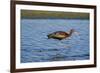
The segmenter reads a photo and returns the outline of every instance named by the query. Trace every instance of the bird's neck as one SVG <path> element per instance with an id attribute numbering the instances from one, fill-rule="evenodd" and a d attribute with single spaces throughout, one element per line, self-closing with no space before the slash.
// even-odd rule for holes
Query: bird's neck
<path id="1" fill-rule="evenodd" d="M 69 36 L 71 36 L 73 32 L 72 29 L 71 31 L 70 29 Z"/>

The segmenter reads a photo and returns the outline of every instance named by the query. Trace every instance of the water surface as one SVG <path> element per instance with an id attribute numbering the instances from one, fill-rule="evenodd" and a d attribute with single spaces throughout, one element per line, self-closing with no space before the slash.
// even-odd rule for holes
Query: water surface
<path id="1" fill-rule="evenodd" d="M 21 19 L 21 61 L 22 63 L 33 62 L 43 62 L 60 61 L 66 61 L 81 60 L 85 60 L 89 59 L 89 20 L 73 19 Z M 76 29 L 74 30 L 78 32 L 78 34 L 74 33 L 73 33 L 71 37 L 60 41 L 61 40 L 52 39 L 48 39 L 47 35 L 53 32 L 58 31 L 64 31 L 68 32 L 71 29 Z"/>

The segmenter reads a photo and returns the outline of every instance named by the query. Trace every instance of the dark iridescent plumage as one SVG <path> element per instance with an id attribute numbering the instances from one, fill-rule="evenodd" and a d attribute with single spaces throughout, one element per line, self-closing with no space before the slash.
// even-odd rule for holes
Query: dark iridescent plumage
<path id="1" fill-rule="evenodd" d="M 57 31 L 52 33 L 48 35 L 47 34 L 48 38 L 51 38 L 61 40 L 71 36 L 74 31 L 74 29 L 71 29 L 68 34 L 68 32 L 61 31 Z"/>

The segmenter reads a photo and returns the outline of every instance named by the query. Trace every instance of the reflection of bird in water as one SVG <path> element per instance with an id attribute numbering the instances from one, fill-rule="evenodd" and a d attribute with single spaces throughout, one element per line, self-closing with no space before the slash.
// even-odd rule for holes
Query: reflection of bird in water
<path id="1" fill-rule="evenodd" d="M 46 36 L 48 36 L 48 38 L 51 38 L 60 40 L 70 37 L 74 31 L 74 29 L 71 29 L 69 32 L 59 31 L 54 32 Z"/>

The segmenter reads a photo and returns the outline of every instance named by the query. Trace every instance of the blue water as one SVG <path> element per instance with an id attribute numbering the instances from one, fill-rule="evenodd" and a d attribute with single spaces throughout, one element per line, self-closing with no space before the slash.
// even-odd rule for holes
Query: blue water
<path id="1" fill-rule="evenodd" d="M 33 62 L 43 62 L 60 61 L 68 61 L 81 60 L 85 60 L 89 59 L 89 20 L 72 19 L 22 19 L 21 22 L 21 61 L 22 63 Z M 60 40 L 52 39 L 48 39 L 47 35 L 53 32 L 58 31 L 64 31 L 68 32 L 70 29 L 74 29 L 79 34 L 73 33 L 71 37 L 66 39 Z"/>

